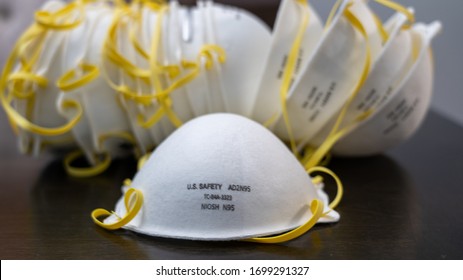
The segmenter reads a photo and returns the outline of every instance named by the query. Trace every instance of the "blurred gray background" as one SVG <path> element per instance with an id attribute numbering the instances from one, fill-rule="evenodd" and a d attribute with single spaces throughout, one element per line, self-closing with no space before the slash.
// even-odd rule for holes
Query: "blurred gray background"
<path id="1" fill-rule="evenodd" d="M 463 93 L 458 82 L 463 82 L 463 39 L 462 22 L 463 0 L 397 0 L 402 4 L 415 7 L 417 21 L 422 21 L 428 23 L 435 20 L 440 20 L 444 27 L 443 31 L 433 43 L 436 65 L 436 74 L 432 107 L 437 111 L 463 125 Z M 46 0 L 0 0 L 0 64 L 2 68 L 7 55 L 14 42 L 21 33 L 31 22 L 33 18 L 33 12 Z M 218 0 L 217 2 L 243 7 L 258 15 L 271 26 L 274 20 L 280 0 Z M 310 2 L 324 20 L 325 19 L 335 0 L 311 0 Z M 385 19 L 393 13 L 391 11 L 373 2 L 372 7 L 381 18 Z M 181 4 L 194 4 L 195 1 L 187 0 L 181 0 Z"/>

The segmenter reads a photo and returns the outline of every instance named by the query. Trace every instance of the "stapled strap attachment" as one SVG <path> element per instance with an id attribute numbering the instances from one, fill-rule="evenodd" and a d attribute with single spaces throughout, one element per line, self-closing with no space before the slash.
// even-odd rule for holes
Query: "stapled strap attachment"
<path id="1" fill-rule="evenodd" d="M 124 196 L 124 204 L 127 210 L 126 215 L 122 217 L 118 217 L 118 220 L 115 222 L 110 224 L 106 224 L 98 220 L 103 217 L 107 217 L 116 214 L 100 208 L 95 210 L 90 214 L 95 224 L 99 226 L 108 230 L 115 230 L 119 229 L 129 223 L 139 212 L 143 204 L 144 200 L 143 194 L 140 190 L 133 188 L 129 188 Z"/>

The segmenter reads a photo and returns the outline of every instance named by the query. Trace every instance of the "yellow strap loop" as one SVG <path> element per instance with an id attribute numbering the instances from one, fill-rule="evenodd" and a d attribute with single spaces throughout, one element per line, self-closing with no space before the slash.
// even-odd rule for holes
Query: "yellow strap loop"
<path id="1" fill-rule="evenodd" d="M 337 0 L 335 4 L 333 5 L 332 9 L 331 9 L 325 24 L 325 30 L 330 26 L 331 26 L 332 23 L 336 14 L 338 11 L 341 5 L 344 0 Z M 351 2 L 350 5 L 352 4 Z"/>
<path id="2" fill-rule="evenodd" d="M 26 88 L 25 87 L 24 83 L 14 83 L 11 88 L 8 89 L 12 92 L 12 97 L 19 99 L 31 99 L 34 97 L 35 93 L 34 89 L 32 84 L 28 84 Z"/>
<path id="3" fill-rule="evenodd" d="M 78 70 L 76 69 L 71 70 L 66 73 L 58 80 L 56 84 L 58 88 L 59 88 L 63 91 L 72 91 L 78 88 L 82 87 L 96 79 L 99 75 L 99 70 L 97 66 L 85 63 L 81 63 Z M 78 71 L 82 72 L 86 73 L 79 78 L 75 79 L 79 76 Z"/>
<path id="4" fill-rule="evenodd" d="M 369 39 L 366 30 L 360 20 L 347 8 L 344 12 L 345 16 L 354 27 L 362 34 L 365 39 L 365 44 L 366 50 L 364 66 L 361 75 L 350 96 L 342 108 L 329 134 L 325 140 L 315 152 L 313 156 L 306 162 L 302 162 L 307 170 L 318 165 L 329 151 L 336 141 L 340 139 L 343 135 L 338 134 L 340 127 L 350 106 L 368 77 L 371 65 L 371 52 L 369 44 Z M 340 130 L 344 133 L 348 133 L 353 128 L 353 124 L 346 129 Z M 362 121 L 361 116 L 355 122 Z"/>
<path id="5" fill-rule="evenodd" d="M 290 50 L 286 66 L 284 70 L 282 81 L 280 89 L 280 98 L 282 114 L 289 139 L 291 148 L 294 155 L 297 155 L 298 153 L 287 109 L 287 100 L 288 92 L 291 86 L 294 73 L 296 68 L 297 62 L 305 32 L 307 28 L 309 21 L 309 14 L 307 8 L 307 3 L 304 1 L 297 1 L 301 6 L 302 17 L 300 25 L 295 39 Z M 268 120 L 265 124 L 270 125 Z"/>
<path id="6" fill-rule="evenodd" d="M 21 71 L 13 73 L 8 77 L 8 82 L 28 81 L 31 82 L 35 83 L 39 86 L 44 88 L 48 86 L 48 79 L 45 77 L 29 72 L 24 71 Z"/>
<path id="7" fill-rule="evenodd" d="M 225 50 L 216 45 L 204 45 L 201 49 L 197 57 L 197 61 L 196 63 L 184 61 L 181 63 L 187 67 L 184 68 L 193 68 L 193 70 L 182 78 L 175 81 L 164 91 L 153 95 L 139 95 L 129 92 L 122 93 L 127 97 L 142 102 L 147 102 L 151 99 L 156 98 L 160 102 L 166 102 L 163 106 L 156 111 L 149 119 L 145 121 L 142 115 L 138 115 L 138 124 L 144 128 L 148 128 L 159 122 L 167 111 L 166 111 L 165 107 L 171 107 L 171 100 L 168 98 L 171 93 L 177 89 L 187 84 L 196 78 L 201 72 L 202 57 L 206 58 L 205 65 L 206 69 L 212 67 L 214 58 L 213 52 L 216 53 L 219 62 L 223 64 L 226 60 Z"/>
<path id="8" fill-rule="evenodd" d="M 390 0 L 373 0 L 376 2 L 384 6 L 399 12 L 403 14 L 407 17 L 408 21 L 408 25 L 404 25 L 404 28 L 410 28 L 413 24 L 415 21 L 415 15 L 409 10 L 405 7 L 400 4 Z"/>
<path id="9" fill-rule="evenodd" d="M 34 91 L 34 85 L 36 84 L 41 87 L 44 88 L 48 86 L 48 81 L 45 77 L 34 74 L 23 69 L 17 72 L 13 73 L 9 75 L 7 80 L 10 85 L 9 89 L 12 93 L 15 98 L 22 99 L 28 99 L 34 96 L 35 92 Z"/>
<path id="10" fill-rule="evenodd" d="M 72 164 L 75 160 L 83 156 L 83 152 L 79 150 L 71 153 L 66 156 L 63 163 L 66 171 L 69 175 L 74 177 L 81 178 L 85 178 L 97 176 L 107 170 L 111 162 L 111 158 L 108 153 L 104 153 L 104 159 L 94 166 L 85 168 L 75 167 Z"/>
<path id="11" fill-rule="evenodd" d="M 268 237 L 264 237 L 252 238 L 244 240 L 245 241 L 260 243 L 270 243 L 270 244 L 286 242 L 294 239 L 302 235 L 311 229 L 323 215 L 323 211 L 324 207 L 322 201 L 316 199 L 311 202 L 310 208 L 313 215 L 305 224 L 295 229 L 280 235 Z"/>
<path id="12" fill-rule="evenodd" d="M 81 105 L 77 102 L 73 100 L 67 100 L 63 101 L 62 106 L 68 108 L 73 108 L 77 111 L 74 117 L 66 124 L 62 126 L 54 128 L 43 127 L 35 124 L 28 120 L 17 112 L 11 105 L 3 93 L 1 96 L 2 100 L 2 104 L 9 117 L 17 126 L 32 133 L 35 133 L 44 136 L 56 136 L 64 134 L 70 131 L 80 120 L 82 116 L 83 112 Z"/>
<path id="13" fill-rule="evenodd" d="M 110 230 L 116 230 L 121 228 L 129 223 L 132 219 L 136 217 L 142 206 L 144 201 L 143 194 L 140 190 L 132 188 L 127 190 L 124 196 L 124 200 L 127 213 L 124 217 L 118 217 L 118 221 L 111 224 L 105 224 L 98 219 L 104 216 L 106 217 L 112 215 L 112 213 L 104 209 L 98 209 L 94 210 L 91 214 L 91 218 L 93 219 L 94 223 L 103 228 Z"/>
<path id="14" fill-rule="evenodd" d="M 75 28 L 83 22 L 85 13 L 83 3 L 71 3 L 56 12 L 43 11 L 37 11 L 35 14 L 35 20 L 38 25 L 46 29 L 61 30 L 69 30 Z M 70 22 L 66 20 L 64 23 L 59 23 L 59 19 L 67 18 L 74 10 L 79 9 L 79 15 L 78 19 Z"/>
<path id="15" fill-rule="evenodd" d="M 336 208 L 339 204 L 343 196 L 343 185 L 341 181 L 337 175 L 334 172 L 327 168 L 319 166 L 315 167 L 313 167 L 306 171 L 310 175 L 315 172 L 319 172 L 327 174 L 332 177 L 335 181 L 337 186 L 337 192 L 336 196 L 332 202 L 330 203 L 328 207 L 332 210 Z M 324 216 L 326 214 L 330 211 L 323 213 Z M 316 178 L 319 176 L 315 177 Z"/>

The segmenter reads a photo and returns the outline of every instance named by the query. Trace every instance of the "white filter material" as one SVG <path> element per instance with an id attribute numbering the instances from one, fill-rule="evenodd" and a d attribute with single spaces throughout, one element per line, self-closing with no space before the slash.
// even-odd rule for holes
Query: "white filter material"
<path id="1" fill-rule="evenodd" d="M 19 149 L 22 153 L 26 153 L 30 152 L 29 148 L 33 146 L 33 142 L 35 138 L 33 134 L 25 130 L 20 129 L 18 135 L 18 145 Z M 30 100 L 16 99 L 13 104 L 14 107 L 21 116 L 27 116 L 28 109 L 29 105 L 27 105 L 31 102 Z M 58 10 L 64 6 L 64 3 L 61 1 L 48 1 L 42 5 L 41 10 L 46 11 L 54 11 Z M 20 70 L 19 65 L 17 65 L 14 71 Z M 36 99 L 33 106 L 35 109 L 35 104 L 37 101 Z M 28 54 L 29 58 L 32 54 Z M 47 70 L 42 69 L 43 72 Z M 37 94 L 36 97 L 37 99 Z"/>
<path id="2" fill-rule="evenodd" d="M 228 112 L 238 114 L 245 116 L 250 116 L 261 73 L 263 72 L 268 51 L 271 44 L 271 34 L 267 26 L 258 18 L 247 11 L 236 8 L 216 4 L 214 5 L 208 5 L 211 19 L 210 23 L 216 39 L 216 43 L 225 50 L 227 57 L 227 61 L 221 66 L 221 81 L 223 85 L 224 93 L 224 101 Z"/>
<path id="3" fill-rule="evenodd" d="M 295 39 L 304 14 L 309 18 L 308 26 L 305 31 L 300 51 L 299 49 L 298 66 L 294 71 L 293 80 L 297 80 L 303 66 L 307 64 L 309 59 L 317 46 L 323 34 L 323 26 L 317 14 L 309 5 L 305 6 L 300 4 L 293 0 L 285 0 L 281 2 L 272 36 L 272 40 L 269 51 L 266 58 L 264 69 L 259 80 L 259 86 L 256 92 L 255 100 L 252 101 L 253 107 L 252 118 L 260 123 L 265 123 L 275 115 L 281 112 L 280 90 L 284 71 L 293 42 Z"/>
<path id="4" fill-rule="evenodd" d="M 361 76 L 365 65 L 367 45 L 365 39 L 344 14 L 348 1 L 344 1 L 330 26 L 327 30 L 312 58 L 291 90 L 287 99 L 287 110 L 294 137 L 298 142 L 316 135 L 331 117 L 336 112 L 343 106 L 352 93 Z M 274 131 L 281 139 L 288 139 L 287 128 L 281 116 L 275 127 Z M 364 5 L 361 1 L 354 5 Z M 360 22 L 362 17 L 357 17 Z"/>
<path id="5" fill-rule="evenodd" d="M 189 9 L 182 6 L 179 10 L 179 24 L 181 27 L 181 35 L 182 39 L 179 45 L 180 51 L 182 53 L 182 57 L 188 61 L 195 61 L 205 42 L 205 27 L 203 27 L 203 21 L 200 16 L 200 12 L 198 8 L 194 7 Z M 206 70 L 203 64 L 205 64 L 204 57 L 201 62 L 202 63 L 201 68 L 202 69 L 196 78 L 185 86 L 187 93 L 193 112 L 196 117 L 210 113 L 212 110 L 209 101 L 209 96 L 210 96 Z"/>
<path id="6" fill-rule="evenodd" d="M 413 63 L 413 58 L 412 54 L 413 48 L 412 39 L 409 30 L 403 30 L 403 27 L 406 22 L 406 17 L 401 14 L 397 14 L 393 17 L 394 22 L 391 23 L 392 29 L 389 35 L 388 40 L 378 58 L 373 64 L 370 72 L 364 84 L 353 100 L 346 112 L 341 124 L 340 129 L 355 124 L 362 115 L 373 110 L 385 99 L 390 95 L 405 77 L 406 73 Z M 324 140 L 334 125 L 340 112 L 338 111 L 324 127 L 320 133 L 318 133 L 314 139 L 310 139 L 310 144 L 315 147 L 321 145 Z M 301 147 L 308 143 L 306 141 L 302 141 Z"/>
<path id="7" fill-rule="evenodd" d="M 36 87 L 35 94 L 35 98 L 33 108 L 33 116 L 31 121 L 36 124 L 43 127 L 60 127 L 66 123 L 66 119 L 60 115 L 56 107 L 55 102 L 58 97 L 60 91 L 53 82 L 61 76 L 62 72 L 62 58 L 61 54 L 63 50 L 64 33 L 56 31 L 47 31 L 45 39 L 42 47 L 42 51 L 39 59 L 34 67 L 33 71 L 36 75 L 46 77 L 49 81 L 47 87 Z M 32 154 L 37 155 L 46 147 L 58 147 L 62 145 L 67 145 L 73 142 L 70 134 L 66 133 L 65 135 L 55 136 L 32 135 Z M 65 5 L 61 2 L 56 1 L 44 6 L 50 11 L 57 11 Z"/>
<path id="8" fill-rule="evenodd" d="M 109 15 L 113 12 L 106 6 L 94 5 L 86 6 L 86 15 L 83 23 L 70 31 L 66 34 L 64 45 L 63 60 L 63 72 L 74 71 L 81 76 L 83 72 L 80 68 L 81 64 L 86 63 L 85 58 L 86 53 L 89 47 L 91 37 L 98 22 L 104 14 Z M 88 115 L 88 110 L 84 110 L 81 120 L 73 127 L 72 132 L 74 139 L 85 155 L 88 161 L 93 164 L 95 163 L 95 153 L 97 152 L 94 148 L 90 123 L 91 119 Z M 83 94 L 86 92 L 81 89 L 77 89 L 73 91 L 61 92 L 57 100 L 57 107 L 61 115 L 69 121 L 74 119 L 75 111 L 67 109 L 63 104 L 67 101 L 73 101 L 78 102 L 82 107 L 84 104 Z"/>
<path id="9" fill-rule="evenodd" d="M 366 156 L 380 153 L 402 142 L 412 135 L 418 128 L 422 122 L 429 107 L 432 94 L 433 80 L 433 64 L 430 46 L 432 40 L 440 30 L 441 26 L 439 22 L 435 22 L 427 26 L 421 24 L 414 26 L 413 31 L 414 43 L 418 45 L 419 51 L 417 60 L 402 83 L 388 99 L 380 105 L 376 113 L 358 127 L 335 145 L 333 152 L 338 155 L 351 156 Z"/>
<path id="10" fill-rule="evenodd" d="M 233 114 L 214 114 L 198 118 L 187 123 L 175 132 L 155 150 L 151 157 L 135 177 L 131 186 L 143 192 L 144 201 L 141 211 L 125 228 L 148 235 L 188 239 L 211 240 L 233 240 L 279 233 L 295 228 L 303 224 L 311 217 L 310 204 L 313 199 L 319 199 L 325 202 L 325 210 L 328 211 L 328 198 L 320 185 L 315 187 L 301 165 L 280 140 L 262 126 L 248 119 Z M 319 222 L 333 222 L 339 220 L 339 214 L 332 210 Z M 115 207 L 117 215 L 122 216 L 126 213 L 122 198 Z M 114 215 L 105 220 L 105 224 L 115 219 Z"/>
<path id="11" fill-rule="evenodd" d="M 91 121 L 90 124 L 94 149 L 99 152 L 109 152 L 112 157 L 116 157 L 125 152 L 118 149 L 119 145 L 127 141 L 127 139 L 121 139 L 118 135 L 130 131 L 127 115 L 119 99 L 118 93 L 110 87 L 102 75 L 100 75 L 90 83 L 82 87 L 84 104 L 88 115 Z M 101 65 L 102 50 L 106 36 L 112 21 L 112 14 L 102 16 L 95 27 L 95 31 L 90 38 L 90 44 L 85 56 L 85 61 L 93 65 Z"/>

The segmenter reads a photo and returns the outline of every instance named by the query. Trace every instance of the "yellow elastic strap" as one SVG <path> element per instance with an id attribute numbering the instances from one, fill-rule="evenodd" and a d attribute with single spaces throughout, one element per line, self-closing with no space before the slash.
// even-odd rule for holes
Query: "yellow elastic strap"
<path id="1" fill-rule="evenodd" d="M 15 110 L 10 104 L 14 97 L 32 99 L 27 104 L 28 111 L 31 111 L 31 103 L 33 100 L 34 95 L 32 91 L 25 94 L 17 91 L 17 83 L 22 89 L 24 81 L 15 81 L 13 85 L 13 94 L 7 94 L 8 79 L 15 66 L 15 63 L 19 58 L 24 65 L 23 65 L 20 72 L 28 73 L 37 59 L 39 52 L 43 45 L 44 40 L 43 40 L 45 32 L 40 28 L 35 25 L 33 25 L 26 30 L 26 31 L 15 44 L 12 51 L 8 57 L 0 77 L 0 101 L 5 110 L 11 127 L 16 135 L 18 134 L 20 125 L 27 127 L 31 124 Z M 36 45 L 37 51 L 33 52 L 32 61 L 27 62 L 24 53 L 27 47 L 33 46 Z M 42 80 L 36 76 L 26 76 L 29 74 L 24 74 L 23 78 L 27 80 L 35 80 L 43 85 L 44 80 Z M 37 126 L 33 126 L 33 128 L 41 128 Z M 39 39 L 37 43 L 37 38 Z"/>
<path id="2" fill-rule="evenodd" d="M 309 169 L 317 165 L 322 165 L 319 164 L 337 142 L 356 128 L 357 123 L 361 122 L 368 118 L 374 111 L 370 110 L 362 114 L 352 123 L 343 128 L 326 138 L 322 145 L 318 148 L 316 150 L 305 162 L 302 162 L 306 169 Z"/>
<path id="3" fill-rule="evenodd" d="M 89 64 L 83 63 L 79 65 L 79 70 L 74 69 L 69 71 L 62 76 L 57 82 L 57 87 L 64 91 L 72 91 L 78 88 L 82 87 L 96 79 L 99 75 L 99 70 L 97 66 Z M 79 75 L 78 72 L 83 72 L 84 74 L 80 78 L 76 79 Z"/>
<path id="4" fill-rule="evenodd" d="M 313 177 L 311 181 L 312 181 L 312 184 L 316 185 L 322 183 L 323 181 L 323 177 L 318 175 L 318 176 Z"/>
<path id="5" fill-rule="evenodd" d="M 307 173 L 310 175 L 315 172 L 319 172 L 327 174 L 332 177 L 335 181 L 337 186 L 337 192 L 336 196 L 332 202 L 330 203 L 328 207 L 332 210 L 336 208 L 339 204 L 343 196 L 343 186 L 341 181 L 337 175 L 334 172 L 327 168 L 319 166 L 308 169 Z M 324 215 L 328 213 L 330 211 L 323 213 Z M 319 176 L 315 177 L 316 178 Z"/>
<path id="6" fill-rule="evenodd" d="M 144 155 L 138 160 L 137 169 L 137 170 L 141 170 L 151 155 L 153 153 L 148 153 Z"/>
<path id="7" fill-rule="evenodd" d="M 27 71 L 24 67 L 23 69 L 17 72 L 13 73 L 8 76 L 7 82 L 10 86 L 9 89 L 12 93 L 15 98 L 22 99 L 27 99 L 31 98 L 34 94 L 34 85 L 36 84 L 41 87 L 44 88 L 48 86 L 48 81 L 46 78 Z"/>
<path id="8" fill-rule="evenodd" d="M 280 98 L 282 114 L 289 139 L 292 152 L 296 155 L 298 154 L 296 145 L 287 109 L 287 97 L 295 70 L 303 38 L 309 22 L 309 14 L 306 9 L 307 3 L 299 1 L 297 2 L 304 7 L 301 8 L 302 16 L 300 25 L 295 39 L 290 50 L 286 66 L 284 70 L 282 81 L 280 89 Z M 265 123 L 268 124 L 268 121 Z"/>
<path id="9" fill-rule="evenodd" d="M 345 116 L 351 104 L 357 95 L 367 78 L 370 70 L 371 62 L 371 52 L 369 44 L 369 39 L 366 30 L 359 19 L 351 12 L 347 8 L 344 12 L 345 16 L 354 27 L 364 36 L 365 40 L 366 54 L 364 66 L 361 75 L 350 96 L 346 102 L 343 106 L 329 134 L 325 140 L 315 152 L 313 156 L 306 162 L 302 162 L 307 169 L 317 166 L 329 151 L 334 144 L 334 140 L 338 140 L 344 135 L 339 135 L 338 131 Z M 343 130 L 342 129 L 343 133 L 348 133 L 350 130 Z M 362 118 L 358 118 L 356 121 L 357 122 L 363 119 Z"/>
<path id="10" fill-rule="evenodd" d="M 72 29 L 81 24 L 83 21 L 85 13 L 82 3 L 70 3 L 63 8 L 53 13 L 46 11 L 37 11 L 35 14 L 35 20 L 38 25 L 47 29 L 62 30 L 67 30 Z M 78 19 L 70 22 L 66 21 L 63 23 L 58 23 L 59 19 L 63 19 L 63 17 L 69 17 L 70 13 L 71 13 L 77 9 L 79 10 L 79 15 Z"/>
<path id="11" fill-rule="evenodd" d="M 150 70 L 140 68 L 124 57 L 116 48 L 117 45 L 116 38 L 117 29 L 121 21 L 121 18 L 129 12 L 124 10 L 117 13 L 109 30 L 107 39 L 106 39 L 103 51 L 104 54 L 112 63 L 121 68 L 132 78 L 138 78 L 150 85 Z M 143 48 L 136 38 L 134 28 L 129 31 L 129 39 L 132 43 L 136 51 L 143 57 L 149 61 L 150 56 Z M 156 70 L 161 74 L 167 73 L 171 79 L 178 76 L 180 72 L 179 66 L 173 65 L 169 65 L 161 66 L 159 64 Z"/>
<path id="12" fill-rule="evenodd" d="M 331 9 L 325 24 L 325 30 L 330 26 L 331 26 L 332 23 L 336 14 L 338 11 L 341 5 L 341 3 L 345 0 L 337 0 L 335 4 L 333 5 L 332 9 Z"/>
<path id="13" fill-rule="evenodd" d="M 91 214 L 91 218 L 93 219 L 94 223 L 103 228 L 110 230 L 116 230 L 121 228 L 130 222 L 137 215 L 141 208 L 143 204 L 144 199 L 143 194 L 139 189 L 129 188 L 125 194 L 124 197 L 125 206 L 127 211 L 126 215 L 123 217 L 118 217 L 118 221 L 111 224 L 106 224 L 100 221 L 99 218 L 104 217 L 111 216 L 112 213 L 104 209 L 98 209 L 94 210 Z"/>
<path id="14" fill-rule="evenodd" d="M 105 57 L 114 64 L 118 66 L 124 70 L 127 74 L 133 78 L 139 78 L 143 81 L 148 84 L 150 83 L 149 78 L 150 75 L 149 70 L 142 69 L 138 67 L 125 58 L 117 49 L 117 32 L 118 28 L 123 21 L 122 18 L 130 14 L 130 10 L 125 7 L 118 10 L 115 14 L 103 46 L 102 52 L 104 57 Z"/>
<path id="15" fill-rule="evenodd" d="M 216 45 L 204 45 L 201 49 L 197 57 L 197 62 L 195 63 L 184 61 L 181 63 L 187 68 L 193 68 L 193 70 L 182 78 L 175 81 L 165 91 L 152 95 L 135 95 L 134 93 L 128 92 L 123 93 L 125 96 L 143 103 L 148 102 L 153 98 L 157 98 L 159 103 L 168 102 L 154 113 L 149 119 L 145 121 L 142 115 L 138 115 L 138 124 L 144 128 L 148 128 L 160 121 L 166 112 L 166 106 L 171 107 L 171 102 L 169 98 L 170 93 L 194 80 L 199 74 L 201 70 L 202 57 L 206 58 L 205 67 L 209 70 L 213 64 L 214 57 L 213 53 L 217 54 L 218 61 L 223 64 L 226 60 L 225 50 Z"/>
<path id="16" fill-rule="evenodd" d="M 408 21 L 408 24 L 403 26 L 405 27 L 403 28 L 410 28 L 413 23 L 415 22 L 415 18 L 414 14 L 405 7 L 400 4 L 393 1 L 387 0 L 373 0 L 376 2 L 384 6 L 399 12 L 403 14 L 407 17 Z"/>
<path id="17" fill-rule="evenodd" d="M 148 7 L 154 11 L 158 11 L 159 10 L 165 5 L 166 5 L 167 1 L 163 0 L 135 0 L 135 3 L 139 3 L 143 5 Z"/>
<path id="18" fill-rule="evenodd" d="M 384 26 L 381 20 L 376 14 L 372 13 L 373 18 L 377 27 L 377 29 L 381 37 L 383 44 L 387 42 L 389 38 L 389 35 Z"/>
<path id="19" fill-rule="evenodd" d="M 139 114 L 137 117 L 137 124 L 144 128 L 149 128 L 151 127 L 160 121 L 164 116 L 166 112 L 164 106 L 161 106 L 161 107 L 157 109 L 155 113 L 146 120 L 145 119 L 143 115 Z"/>
<path id="20" fill-rule="evenodd" d="M 302 235 L 311 229 L 323 215 L 323 211 L 324 207 L 322 201 L 316 199 L 311 202 L 310 208 L 312 213 L 312 217 L 303 225 L 295 229 L 290 231 L 283 234 L 278 235 L 269 237 L 264 237 L 252 238 L 244 240 L 245 241 L 260 243 L 280 243 L 289 241 L 294 239 Z"/>
<path id="21" fill-rule="evenodd" d="M 111 162 L 111 158 L 108 153 L 104 153 L 104 159 L 94 166 L 90 167 L 83 168 L 79 167 L 74 167 L 72 164 L 75 160 L 83 156 L 83 151 L 76 151 L 67 155 L 64 160 L 63 164 L 66 171 L 70 176 L 81 178 L 85 178 L 97 176 L 107 170 Z"/>
<path id="22" fill-rule="evenodd" d="M 19 99 L 32 99 L 34 96 L 35 92 L 33 88 L 33 84 L 26 84 L 26 85 L 22 82 L 18 82 L 20 83 L 13 83 L 11 87 L 8 87 L 12 94 L 12 97 Z"/>
<path id="23" fill-rule="evenodd" d="M 130 40 L 135 49 L 144 59 L 149 60 L 149 55 L 144 49 L 141 45 L 141 43 L 137 40 L 134 29 L 133 31 L 132 29 L 129 34 Z"/>
<path id="24" fill-rule="evenodd" d="M 104 51 L 105 56 L 114 64 L 118 66 L 124 70 L 130 77 L 134 78 L 138 78 L 145 82 L 145 83 L 149 84 L 149 78 L 150 74 L 148 70 L 142 69 L 138 67 L 132 63 L 124 57 L 116 50 L 112 47 L 107 47 L 107 45 Z"/>
<path id="25" fill-rule="evenodd" d="M 151 72 L 151 82 L 153 83 L 156 93 L 160 93 L 164 91 L 160 79 L 160 73 L 162 73 L 162 68 L 160 71 L 158 64 L 158 60 L 159 48 L 162 36 L 162 25 L 165 14 L 167 10 L 167 6 L 163 6 L 159 11 L 153 36 L 149 63 Z M 159 104 L 163 109 L 167 117 L 174 126 L 179 127 L 183 124 L 182 122 L 168 104 L 172 103 L 169 97 L 164 98 L 166 99 L 159 100 Z"/>
<path id="26" fill-rule="evenodd" d="M 17 112 L 11 105 L 6 96 L 3 93 L 1 96 L 2 104 L 8 116 L 15 124 L 21 128 L 30 132 L 45 136 L 56 136 L 64 134 L 70 131 L 80 120 L 82 116 L 83 112 L 81 105 L 77 102 L 73 100 L 67 100 L 63 101 L 62 106 L 69 108 L 73 108 L 77 111 L 74 117 L 66 124 L 62 126 L 54 128 L 43 127 L 35 124 L 28 120 Z"/>
<path id="27" fill-rule="evenodd" d="M 45 77 L 29 72 L 24 71 L 21 71 L 13 73 L 8 77 L 8 82 L 28 81 L 31 82 L 35 83 L 39 86 L 45 88 L 43 87 L 47 87 L 48 83 L 48 79 Z"/>

